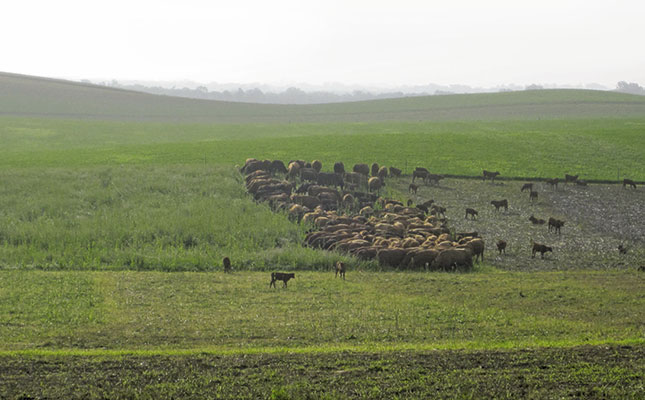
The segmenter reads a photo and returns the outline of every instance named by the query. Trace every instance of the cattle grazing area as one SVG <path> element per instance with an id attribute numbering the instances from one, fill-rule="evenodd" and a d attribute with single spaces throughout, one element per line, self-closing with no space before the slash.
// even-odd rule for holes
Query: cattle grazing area
<path id="1" fill-rule="evenodd" d="M 0 398 L 501 398 L 643 398 L 645 335 L 645 197 L 645 97 L 606 92 L 551 90 L 460 96 L 440 96 L 305 107 L 248 105 L 159 97 L 109 89 L 0 75 L 0 393 Z M 240 170 L 248 157 L 271 160 L 269 176 Z M 534 243 L 552 248 L 532 257 Z M 290 169 L 291 159 L 307 161 Z"/>
<path id="2" fill-rule="evenodd" d="M 632 296 L 643 291 L 645 277 L 636 271 L 504 272 L 488 269 L 470 274 L 350 271 L 346 280 L 334 279 L 334 272 L 299 272 L 287 290 L 268 288 L 266 272 L 203 273 L 2 271 L 0 284 L 0 336 L 4 339 L 0 356 L 0 398 L 13 398 L 26 393 L 35 398 L 69 397 L 69 393 L 86 398 L 128 398 L 134 396 L 200 398 L 221 394 L 225 397 L 246 398 L 269 397 L 275 389 L 299 398 L 301 393 L 336 390 L 339 396 L 390 398 L 396 392 L 408 398 L 422 398 L 471 393 L 510 397 L 554 394 L 565 396 L 637 398 L 643 394 L 643 344 L 644 298 Z"/>

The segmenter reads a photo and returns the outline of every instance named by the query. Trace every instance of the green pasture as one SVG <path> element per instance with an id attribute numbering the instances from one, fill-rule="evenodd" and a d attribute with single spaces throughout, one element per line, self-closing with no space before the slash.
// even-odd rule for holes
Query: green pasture
<path id="1" fill-rule="evenodd" d="M 336 161 L 342 161 L 348 166 L 361 162 L 394 165 L 409 172 L 417 166 L 424 166 L 438 173 L 462 175 L 480 175 L 482 169 L 497 170 L 505 177 L 563 177 L 565 173 L 580 174 L 581 178 L 615 180 L 624 177 L 645 181 L 645 120 L 603 119 L 599 120 L 462 122 L 407 122 L 328 124 L 279 124 L 217 125 L 108 122 L 11 118 L 0 118 L 0 139 L 2 143 L 0 165 L 3 169 L 31 167 L 45 168 L 58 167 L 117 166 L 136 164 L 171 165 L 177 164 L 240 165 L 249 157 L 289 160 L 294 159 L 320 159 L 328 171 Z"/>
<path id="2" fill-rule="evenodd" d="M 256 272 L 216 273 L 0 271 L 0 336 L 4 339 L 0 350 L 8 354 L 18 351 L 65 351 L 86 350 L 100 355 L 102 350 L 171 352 L 175 350 L 261 352 L 279 348 L 302 349 L 309 352 L 349 350 L 424 349 L 498 349 L 609 343 L 642 344 L 645 332 L 645 297 L 636 295 L 645 289 L 645 278 L 636 271 L 606 272 L 573 271 L 569 272 L 503 272 L 487 268 L 469 274 L 348 271 L 346 281 L 335 279 L 332 272 L 298 272 L 287 288 L 269 288 L 270 273 Z"/>

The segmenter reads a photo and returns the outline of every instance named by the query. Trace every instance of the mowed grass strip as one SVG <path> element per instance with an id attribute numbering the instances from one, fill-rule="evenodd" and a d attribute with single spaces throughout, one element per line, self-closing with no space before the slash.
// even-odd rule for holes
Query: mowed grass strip
<path id="1" fill-rule="evenodd" d="M 468 398 L 604 398 L 639 399 L 645 395 L 643 376 L 645 372 L 645 345 L 631 346 L 588 346 L 505 351 L 451 351 L 353 352 L 294 354 L 251 354 L 226 356 L 207 354 L 196 354 L 189 356 L 152 356 L 134 355 L 113 357 L 43 356 L 0 356 L 0 397 L 5 398 L 133 398 L 180 398 L 185 399 L 232 398 L 238 399 L 327 398 L 339 399 L 352 398 L 387 399 Z"/>
<path id="2" fill-rule="evenodd" d="M 210 273 L 0 271 L 0 335 L 3 339 L 2 350 L 6 352 L 27 350 L 103 349 L 121 351 L 160 351 L 185 350 L 223 351 L 239 349 L 254 352 L 276 347 L 317 349 L 327 347 L 368 349 L 398 345 L 424 348 L 483 349 L 573 345 L 604 342 L 642 343 L 645 331 L 645 298 L 641 295 L 645 286 L 645 278 L 638 272 L 501 272 L 491 269 L 470 274 L 371 272 L 349 271 L 347 280 L 334 279 L 332 272 L 298 272 L 287 288 L 269 289 L 269 274 L 256 272 Z"/>

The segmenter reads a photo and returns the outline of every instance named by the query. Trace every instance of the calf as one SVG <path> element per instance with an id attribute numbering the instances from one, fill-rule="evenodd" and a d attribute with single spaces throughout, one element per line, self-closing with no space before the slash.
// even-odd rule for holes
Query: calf
<path id="1" fill-rule="evenodd" d="M 623 182 L 623 188 L 625 188 L 628 186 L 630 186 L 632 188 L 636 189 L 636 185 L 634 181 L 630 179 L 624 179 Z"/>
<path id="2" fill-rule="evenodd" d="M 533 183 L 526 183 L 522 185 L 521 192 L 524 192 L 526 190 L 532 191 L 533 187 Z"/>
<path id="3" fill-rule="evenodd" d="M 475 220 L 478 213 L 475 209 L 470 208 L 466 208 L 465 213 L 465 219 L 467 219 L 469 214 L 470 215 L 473 220 Z"/>
<path id="4" fill-rule="evenodd" d="M 483 180 L 490 179 L 492 183 L 493 182 L 494 182 L 495 177 L 497 177 L 500 173 L 496 171 L 494 172 L 483 170 Z"/>
<path id="5" fill-rule="evenodd" d="M 336 277 L 341 276 L 343 280 L 345 280 L 346 264 L 341 261 L 337 261 L 335 265 L 336 269 Z"/>
<path id="6" fill-rule="evenodd" d="M 431 206 L 431 215 L 437 215 L 435 216 L 442 215 L 445 217 L 446 208 L 435 204 Z"/>
<path id="7" fill-rule="evenodd" d="M 533 225 L 541 225 L 545 224 L 546 220 L 535 218 L 532 214 L 529 218 Z"/>
<path id="8" fill-rule="evenodd" d="M 551 179 L 547 179 L 546 181 L 548 185 L 549 184 L 554 190 L 557 190 L 557 186 L 559 182 L 559 178 L 555 178 Z"/>
<path id="9" fill-rule="evenodd" d="M 573 175 L 565 174 L 565 184 L 572 183 L 573 183 L 577 182 L 578 178 L 579 175 Z"/>
<path id="10" fill-rule="evenodd" d="M 506 241 L 502 240 L 499 240 L 497 243 L 497 248 L 499 252 L 500 256 L 501 255 L 503 251 L 505 255 L 506 254 L 505 251 L 507 245 Z"/>
<path id="11" fill-rule="evenodd" d="M 276 285 L 275 282 L 279 280 L 283 281 L 283 287 L 287 288 L 287 283 L 290 279 L 294 278 L 295 280 L 295 273 L 272 272 L 271 274 L 271 278 L 270 287 L 274 287 L 275 289 Z"/>
<path id="12" fill-rule="evenodd" d="M 531 190 L 529 194 L 529 199 L 532 203 L 535 199 L 536 202 L 538 198 L 538 192 L 534 191 Z"/>
<path id="13" fill-rule="evenodd" d="M 417 194 L 418 186 L 417 184 L 411 183 L 409 186 L 409 192 L 412 193 Z"/>
<path id="14" fill-rule="evenodd" d="M 542 253 L 541 254 L 541 258 L 543 259 L 546 252 L 553 252 L 552 247 L 547 246 L 543 244 L 533 243 L 532 254 L 532 258 L 535 258 L 535 254 L 538 252 Z"/>
<path id="15" fill-rule="evenodd" d="M 508 211 L 508 203 L 507 199 L 503 199 L 503 200 L 496 201 L 496 200 L 491 201 L 491 204 L 495 206 L 497 212 L 502 207 L 506 210 L 504 211 Z"/>
<path id="16" fill-rule="evenodd" d="M 564 227 L 565 221 L 560 220 L 550 217 L 548 221 L 548 230 L 551 231 L 553 230 L 556 233 L 561 234 L 560 230 L 563 225 Z"/>
<path id="17" fill-rule="evenodd" d="M 224 257 L 223 260 L 223 264 L 224 272 L 227 273 L 231 272 L 232 269 L 231 264 L 229 257 Z"/>

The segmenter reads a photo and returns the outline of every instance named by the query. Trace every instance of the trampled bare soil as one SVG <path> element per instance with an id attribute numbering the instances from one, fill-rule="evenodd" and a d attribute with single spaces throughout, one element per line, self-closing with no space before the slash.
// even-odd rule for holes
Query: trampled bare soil
<path id="1" fill-rule="evenodd" d="M 531 203 L 527 191 L 521 192 L 522 181 L 485 182 L 480 179 L 454 179 L 446 178 L 437 186 L 421 185 L 416 196 L 410 193 L 408 197 L 419 203 L 430 199 L 447 208 L 449 226 L 459 232 L 477 231 L 486 241 L 486 259 L 494 265 L 505 269 L 536 270 L 552 270 L 578 268 L 604 269 L 637 268 L 645 263 L 645 188 L 625 189 L 621 185 L 603 184 L 592 184 L 581 186 L 559 184 L 557 190 L 542 182 L 534 182 L 534 188 L 538 193 L 538 201 Z M 548 231 L 547 225 L 534 225 L 528 220 L 531 215 L 546 221 L 551 217 L 566 221 L 559 234 Z M 543 260 L 539 254 L 533 259 L 531 250 L 533 241 L 553 248 L 553 253 L 546 253 Z M 411 177 L 387 181 L 395 191 L 406 193 Z M 507 199 L 509 203 L 508 212 L 501 209 L 498 213 L 490 201 Z M 498 255 L 495 243 L 501 239 L 508 243 L 506 255 Z M 477 220 L 465 219 L 465 207 L 476 209 L 479 214 Z M 620 243 L 627 248 L 627 254 L 619 254 L 617 248 Z"/>
<path id="2" fill-rule="evenodd" d="M 112 398 L 176 398 L 189 399 L 222 398 L 248 399 L 319 398 L 423 399 L 428 398 L 609 398 L 633 399 L 645 397 L 645 346 L 584 346 L 583 347 L 504 351 L 443 351 L 362 353 L 348 352 L 273 355 L 265 354 L 220 356 L 207 354 L 183 356 L 57 357 L 0 357 L 0 399 Z"/>

